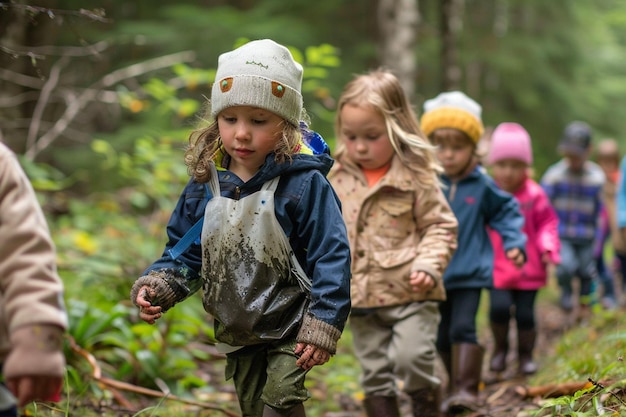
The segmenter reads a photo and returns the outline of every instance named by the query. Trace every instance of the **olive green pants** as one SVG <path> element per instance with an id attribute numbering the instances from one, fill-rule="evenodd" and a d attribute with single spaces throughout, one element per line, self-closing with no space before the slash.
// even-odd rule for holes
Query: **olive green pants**
<path id="1" fill-rule="evenodd" d="M 294 338 L 289 340 L 246 347 L 227 355 L 226 369 L 225 374 L 227 380 L 232 378 L 234 383 L 243 417 L 262 417 L 264 404 L 279 409 L 288 409 L 305 401 L 311 396 L 304 385 L 307 371 L 295 365 L 297 358 L 294 352 L 296 344 Z"/>

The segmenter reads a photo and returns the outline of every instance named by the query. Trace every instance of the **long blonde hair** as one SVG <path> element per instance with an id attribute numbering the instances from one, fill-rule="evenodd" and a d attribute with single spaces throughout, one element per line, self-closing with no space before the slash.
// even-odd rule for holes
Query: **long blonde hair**
<path id="1" fill-rule="evenodd" d="M 335 121 L 335 131 L 337 138 L 337 148 L 334 156 L 339 160 L 346 150 L 340 134 L 341 126 L 341 109 L 347 104 L 353 104 L 359 106 L 371 106 L 383 115 L 389 139 L 397 155 L 406 166 L 417 174 L 417 178 L 422 184 L 429 185 L 440 184 L 437 175 L 443 171 L 441 165 L 435 155 L 435 149 L 421 131 L 417 117 L 409 101 L 396 76 L 390 72 L 382 69 L 378 69 L 365 74 L 355 76 L 345 87 L 339 99 Z"/>
<path id="2" fill-rule="evenodd" d="M 216 161 L 227 154 L 223 147 L 217 121 L 207 122 L 211 114 L 210 106 L 208 102 L 205 111 L 205 116 L 201 119 L 200 126 L 190 133 L 189 144 L 185 152 L 185 163 L 187 166 L 188 174 L 193 177 L 197 182 L 204 183 L 209 181 L 210 177 L 210 163 Z M 293 154 L 297 152 L 302 136 L 300 128 L 285 120 L 282 121 L 282 133 L 274 149 L 276 163 L 282 163 L 288 160 L 290 161 Z M 302 116 L 303 120 L 307 118 L 306 114 L 303 110 Z"/>

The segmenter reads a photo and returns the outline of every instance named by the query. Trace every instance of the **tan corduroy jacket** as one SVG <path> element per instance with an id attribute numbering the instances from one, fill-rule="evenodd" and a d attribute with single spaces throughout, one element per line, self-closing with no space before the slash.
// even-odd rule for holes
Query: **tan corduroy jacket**
<path id="1" fill-rule="evenodd" d="M 65 330 L 67 326 L 67 318 L 63 298 L 63 285 L 56 269 L 56 255 L 47 224 L 32 187 L 15 156 L 4 144 L 0 143 L 0 340 L 0 363 L 4 362 L 10 350 L 9 338 L 17 329 L 34 328 L 50 325 Z M 23 367 L 37 367 L 37 357 L 33 357 L 31 363 L 23 363 Z"/>
<path id="2" fill-rule="evenodd" d="M 347 226 L 352 254 L 352 271 L 351 292 L 353 308 L 367 308 L 399 305 L 421 300 L 445 300 L 445 290 L 443 284 L 443 273 L 456 249 L 458 223 L 438 184 L 426 187 L 419 183 L 412 172 L 395 156 L 389 170 L 374 187 L 368 188 L 366 178 L 360 169 L 349 161 L 337 161 L 328 177 L 341 199 L 343 216 Z M 437 285 L 428 292 L 413 292 L 409 283 L 409 276 L 412 271 L 425 271 L 435 279 Z"/>

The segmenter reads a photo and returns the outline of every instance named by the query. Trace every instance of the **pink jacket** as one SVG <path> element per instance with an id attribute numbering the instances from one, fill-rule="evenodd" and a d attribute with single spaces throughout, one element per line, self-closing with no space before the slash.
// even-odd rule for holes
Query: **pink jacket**
<path id="1" fill-rule="evenodd" d="M 516 268 L 505 256 L 500 236 L 494 230 L 488 230 L 494 250 L 494 288 L 501 289 L 536 290 L 546 285 L 547 276 L 546 265 L 542 260 L 542 255 L 547 252 L 551 263 L 556 264 L 560 263 L 560 241 L 558 235 L 558 218 L 554 209 L 542 188 L 532 179 L 527 178 L 523 184 L 514 194 L 520 205 L 525 221 L 523 229 L 528 238 L 526 246 L 527 262 L 521 269 Z"/>

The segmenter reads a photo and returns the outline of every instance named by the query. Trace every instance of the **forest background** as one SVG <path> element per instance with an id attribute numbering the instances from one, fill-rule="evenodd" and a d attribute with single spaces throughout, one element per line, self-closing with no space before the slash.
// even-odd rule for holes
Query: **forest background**
<path id="1" fill-rule="evenodd" d="M 98 376 L 159 390 L 164 387 L 182 397 L 198 390 L 211 391 L 210 376 L 198 372 L 196 362 L 220 359 L 195 341 L 210 343 L 212 330 L 196 298 L 169 312 L 157 327 L 140 323 L 127 295 L 131 284 L 163 250 L 166 221 L 188 177 L 182 156 L 190 130 L 204 122 L 200 116 L 213 79 L 218 55 L 250 39 L 271 38 L 288 46 L 305 68 L 304 97 L 313 127 L 334 145 L 333 121 L 336 98 L 352 75 L 383 66 L 399 75 L 419 115 L 423 101 L 445 90 L 460 89 L 481 103 L 487 130 L 504 121 L 523 123 L 533 138 L 536 177 L 558 158 L 556 146 L 564 126 L 572 120 L 584 120 L 594 128 L 594 140 L 613 136 L 624 146 L 622 135 L 626 113 L 626 2 L 617 0 L 319 0 L 314 3 L 302 0 L 231 0 L 90 1 L 68 0 L 28 1 L 0 1 L 0 138 L 20 156 L 48 217 L 58 250 L 59 268 L 64 281 L 71 325 L 68 347 L 68 393 L 79 398 L 88 394 L 106 402 L 117 395 Z M 338 388 L 354 382 L 357 368 L 333 381 Z"/>

